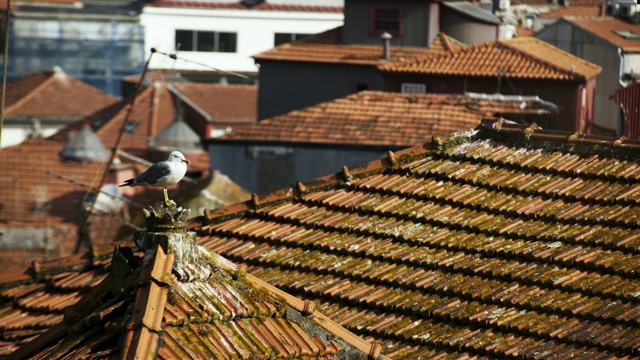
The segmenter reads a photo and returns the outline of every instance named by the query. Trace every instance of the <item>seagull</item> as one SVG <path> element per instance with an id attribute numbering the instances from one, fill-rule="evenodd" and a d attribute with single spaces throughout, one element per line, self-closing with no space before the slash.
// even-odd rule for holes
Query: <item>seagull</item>
<path id="1" fill-rule="evenodd" d="M 167 160 L 153 164 L 145 171 L 133 178 L 127 180 L 118 187 L 128 186 L 133 187 L 140 186 L 163 187 L 165 202 L 166 206 L 175 206 L 176 203 L 168 198 L 167 187 L 178 183 L 185 175 L 187 170 L 187 166 L 190 162 L 180 151 L 172 151 Z"/>

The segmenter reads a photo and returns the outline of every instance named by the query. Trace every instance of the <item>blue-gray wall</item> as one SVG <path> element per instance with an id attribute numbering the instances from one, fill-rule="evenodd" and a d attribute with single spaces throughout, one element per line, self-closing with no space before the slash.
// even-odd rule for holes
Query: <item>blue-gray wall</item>
<path id="1" fill-rule="evenodd" d="M 615 90 L 622 88 L 620 84 L 620 73 L 621 60 L 618 54 L 618 48 L 564 20 L 560 20 L 555 23 L 536 33 L 535 37 L 574 55 L 602 67 L 602 73 L 596 77 L 596 86 L 594 100 L 593 121 L 595 126 L 602 128 L 620 135 L 622 131 L 619 115 L 619 108 L 610 97 L 614 94 Z"/>
<path id="2" fill-rule="evenodd" d="M 383 90 L 383 78 L 374 66 L 294 62 L 284 61 L 264 61 L 260 62 L 258 106 L 258 119 L 264 119 L 323 102 L 343 97 L 355 92 L 357 83 L 365 83 L 369 85 L 368 90 Z"/>
<path id="3" fill-rule="evenodd" d="M 381 150 L 374 150 L 347 148 L 318 148 L 294 146 L 268 146 L 221 143 L 210 143 L 208 147 L 211 164 L 211 169 L 215 169 L 226 175 L 237 184 L 252 192 L 263 194 L 294 185 L 298 181 L 307 181 L 334 173 L 340 172 L 344 165 L 349 167 L 366 163 L 386 156 L 386 152 Z"/>

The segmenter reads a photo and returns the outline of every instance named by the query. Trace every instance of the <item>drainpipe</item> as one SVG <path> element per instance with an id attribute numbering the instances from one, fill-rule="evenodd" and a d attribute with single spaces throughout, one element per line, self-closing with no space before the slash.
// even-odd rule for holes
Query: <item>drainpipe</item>
<path id="1" fill-rule="evenodd" d="M 384 32 L 381 36 L 381 38 L 383 42 L 383 53 L 382 58 L 385 62 L 390 60 L 390 51 L 391 43 L 390 43 L 393 36 L 387 32 Z"/>

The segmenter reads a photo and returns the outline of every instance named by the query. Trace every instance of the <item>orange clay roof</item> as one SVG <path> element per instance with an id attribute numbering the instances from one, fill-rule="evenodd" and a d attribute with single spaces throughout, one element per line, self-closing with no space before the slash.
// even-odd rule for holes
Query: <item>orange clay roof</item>
<path id="1" fill-rule="evenodd" d="M 378 66 L 382 71 L 392 73 L 423 74 L 453 75 L 460 76 L 489 76 L 493 77 L 501 75 L 508 76 L 512 78 L 572 80 L 596 77 L 601 71 L 601 67 L 581 59 L 533 37 L 522 37 L 505 40 L 498 40 L 469 46 L 454 52 L 406 61 L 398 61 Z"/>
<path id="2" fill-rule="evenodd" d="M 477 125 L 482 118 L 499 114 L 524 114 L 528 112 L 533 115 L 550 114 L 537 104 L 520 99 L 506 100 L 485 100 L 457 94 L 409 94 L 375 91 L 363 91 L 351 95 L 263 120 L 257 124 L 237 129 L 214 140 L 219 141 L 287 142 L 321 144 L 341 144 L 392 147 L 406 147 L 421 143 L 425 139 L 435 134 L 469 130 Z"/>
<path id="3" fill-rule="evenodd" d="M 635 24 L 610 17 L 576 18 L 565 17 L 566 20 L 619 48 L 626 52 L 640 52 L 640 41 L 631 39 L 627 39 L 615 33 L 617 31 L 628 31 L 636 34 L 640 34 L 640 24 Z"/>
<path id="4" fill-rule="evenodd" d="M 171 87 L 176 90 L 186 98 L 199 109 L 209 116 L 212 121 L 220 120 L 246 122 L 257 122 L 257 104 L 258 92 L 257 85 L 226 85 L 202 83 L 191 83 L 177 82 L 171 84 Z"/>
<path id="5" fill-rule="evenodd" d="M 51 287 L 70 291 L 62 302 L 73 305 L 63 310 L 65 315 L 39 319 L 48 324 L 57 323 L 10 354 L 9 359 L 36 358 L 56 359 L 105 357 L 165 359 L 298 359 L 302 360 L 361 359 L 382 360 L 380 346 L 370 344 L 315 310 L 315 303 L 296 298 L 247 273 L 245 265 L 239 266 L 218 255 L 195 245 L 194 233 L 185 234 L 182 227 L 161 232 L 140 232 L 134 237 L 145 253 L 136 254 L 129 248 L 116 248 L 108 271 L 104 266 L 95 266 L 96 272 L 81 277 L 58 274 L 52 278 Z M 52 302 L 52 297 L 41 296 L 37 305 L 27 300 L 22 303 L 28 307 L 32 305 L 55 312 L 62 310 L 61 303 Z M 21 295 L 15 291 L 4 291 L 5 299 Z M 171 214 L 171 222 L 181 216 L 180 210 Z M 33 295 L 39 292 L 37 286 L 28 286 Z"/>
<path id="6" fill-rule="evenodd" d="M 251 201 L 210 212 L 190 224 L 199 245 L 247 268 L 247 272 L 299 298 L 314 300 L 315 308 L 357 335 L 382 345 L 382 353 L 394 359 L 495 358 L 625 359 L 637 357 L 640 343 L 640 279 L 636 276 L 640 261 L 640 142 L 550 131 L 492 120 L 483 122 L 476 131 L 454 136 L 439 135 L 423 145 L 390 154 L 384 158 L 267 195 L 255 195 Z M 35 263 L 28 272 L 0 275 L 0 345 L 9 350 L 62 320 L 63 308 L 76 302 L 106 276 L 110 262 L 101 260 L 106 253 L 93 256 L 93 262 L 80 256 Z"/>
<path id="7" fill-rule="evenodd" d="M 77 122 L 47 139 L 31 139 L 15 146 L 3 148 L 0 154 L 0 164 L 3 169 L 7 169 L 0 178 L 0 203 L 4 205 L 0 215 L 0 219 L 5 222 L 28 222 L 38 225 L 56 223 L 81 223 L 84 215 L 79 211 L 81 202 L 87 192 L 86 188 L 51 175 L 50 171 L 62 175 L 90 186 L 95 186 L 105 169 L 106 162 L 70 163 L 62 160 L 58 154 L 66 146 L 68 134 L 82 126 L 82 122 Z M 119 149 L 149 160 L 147 138 L 155 135 L 171 123 L 174 117 L 172 96 L 163 84 L 156 84 L 144 89 L 136 100 L 130 119 L 140 123 L 135 132 L 123 135 Z M 128 110 L 127 99 L 96 115 L 91 119 L 108 120 L 95 131 L 105 148 L 110 149 L 114 147 L 118 133 Z M 191 157 L 190 170 L 208 172 L 209 167 L 208 154 L 205 150 L 199 156 Z M 141 196 L 138 201 L 144 203 L 160 197 Z M 141 172 L 145 166 L 138 166 Z"/>
<path id="8" fill-rule="evenodd" d="M 79 119 L 116 102 L 116 98 L 59 70 L 45 70 L 8 83 L 7 89 L 5 113 L 7 117 L 38 117 L 45 121 L 49 118 L 60 118 Z"/>
<path id="9" fill-rule="evenodd" d="M 600 16 L 604 14 L 604 10 L 602 6 L 571 6 L 567 7 L 561 7 L 547 12 L 543 12 L 539 14 L 540 17 L 545 18 L 558 18 L 568 16 L 582 17 L 583 16 L 589 17 Z"/>
<path id="10" fill-rule="evenodd" d="M 149 3 L 153 6 L 164 7 L 193 8 L 208 9 L 223 9 L 240 10 L 263 11 L 307 12 L 328 13 L 343 13 L 343 6 L 327 6 L 326 2 L 308 1 L 301 0 L 293 1 L 271 1 L 267 0 L 254 6 L 246 6 L 240 1 L 219 1 L 211 0 L 207 1 L 197 0 L 154 0 Z"/>
<path id="11" fill-rule="evenodd" d="M 429 49 L 433 51 L 444 52 L 456 51 L 461 49 L 465 47 L 465 44 L 461 43 L 445 34 L 446 33 L 440 32 L 435 38 L 429 46 Z"/>
<path id="12" fill-rule="evenodd" d="M 265 60 L 330 63 L 334 63 L 360 65 L 377 65 L 382 63 L 383 50 L 383 46 L 351 45 L 344 45 L 340 43 L 342 27 L 340 27 L 297 42 L 283 44 L 267 51 L 253 56 L 258 61 Z M 409 59 L 429 55 L 434 51 L 426 48 L 412 47 L 397 47 L 393 46 L 390 51 L 391 61 L 398 61 L 402 59 Z"/>

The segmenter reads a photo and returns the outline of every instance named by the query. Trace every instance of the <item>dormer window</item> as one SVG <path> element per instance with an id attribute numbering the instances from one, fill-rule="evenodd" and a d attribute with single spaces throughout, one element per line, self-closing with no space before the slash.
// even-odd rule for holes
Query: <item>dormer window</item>
<path id="1" fill-rule="evenodd" d="M 375 5 L 370 7 L 370 35 L 377 35 L 387 32 L 396 37 L 401 37 L 403 33 L 402 6 L 384 5 Z"/>

